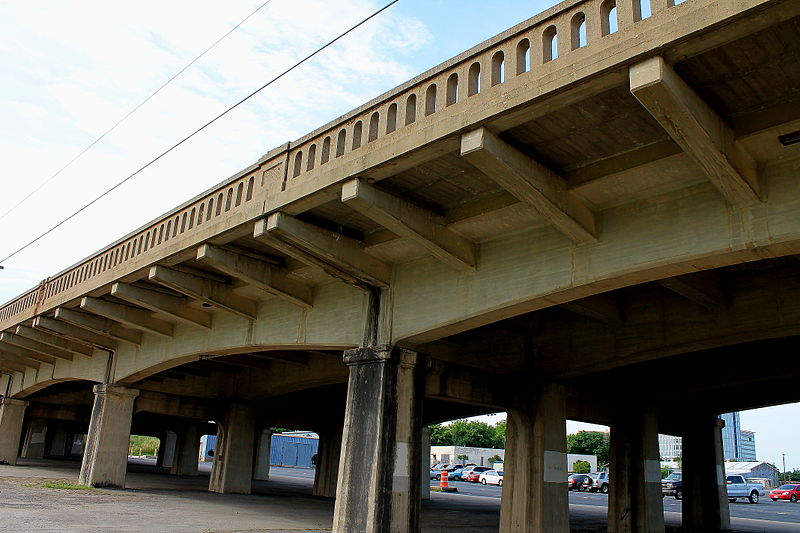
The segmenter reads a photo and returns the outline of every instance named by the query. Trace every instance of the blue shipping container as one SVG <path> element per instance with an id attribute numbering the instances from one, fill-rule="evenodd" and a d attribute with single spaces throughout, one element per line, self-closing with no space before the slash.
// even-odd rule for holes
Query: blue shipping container
<path id="1" fill-rule="evenodd" d="M 271 442 L 270 465 L 305 468 L 314 468 L 312 459 L 318 452 L 319 438 L 282 435 L 272 435 Z M 213 457 L 209 454 L 209 450 L 216 450 L 216 442 L 217 438 L 214 434 L 201 437 L 200 461 L 212 461 Z"/>

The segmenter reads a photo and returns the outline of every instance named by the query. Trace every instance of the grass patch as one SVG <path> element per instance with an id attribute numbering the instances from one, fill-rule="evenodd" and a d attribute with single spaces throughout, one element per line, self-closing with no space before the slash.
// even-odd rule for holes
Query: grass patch
<path id="1" fill-rule="evenodd" d="M 40 485 L 44 488 L 58 489 L 69 490 L 83 490 L 98 491 L 99 489 L 92 487 L 59 480 L 54 481 L 47 481 Z"/>

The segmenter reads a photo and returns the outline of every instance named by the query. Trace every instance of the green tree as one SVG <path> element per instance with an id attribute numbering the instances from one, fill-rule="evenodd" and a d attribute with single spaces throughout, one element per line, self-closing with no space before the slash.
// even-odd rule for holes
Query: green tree
<path id="1" fill-rule="evenodd" d="M 129 442 L 129 453 L 132 455 L 156 455 L 160 445 L 160 441 L 157 437 L 135 435 L 131 435 Z"/>
<path id="2" fill-rule="evenodd" d="M 578 460 L 573 465 L 572 472 L 579 474 L 584 474 L 589 473 L 591 469 L 591 465 L 588 461 Z"/>
<path id="3" fill-rule="evenodd" d="M 502 420 L 498 422 L 494 426 L 496 437 L 495 448 L 505 448 L 506 432 L 507 424 L 506 420 Z"/>
<path id="4" fill-rule="evenodd" d="M 503 462 L 503 458 L 502 458 L 498 455 L 496 454 L 488 458 L 487 462 L 490 464 L 501 463 Z"/>
<path id="5" fill-rule="evenodd" d="M 498 431 L 498 427 L 481 422 L 460 419 L 446 425 L 440 424 L 431 426 L 431 445 L 438 446 L 454 446 L 496 448 L 504 448 L 505 422 L 500 428 L 501 436 Z"/>
<path id="6" fill-rule="evenodd" d="M 578 433 L 567 436 L 567 453 L 580 454 L 596 455 L 598 459 L 598 463 L 603 465 L 608 464 L 610 455 L 609 450 L 609 437 L 608 433 L 596 431 L 579 431 Z"/>

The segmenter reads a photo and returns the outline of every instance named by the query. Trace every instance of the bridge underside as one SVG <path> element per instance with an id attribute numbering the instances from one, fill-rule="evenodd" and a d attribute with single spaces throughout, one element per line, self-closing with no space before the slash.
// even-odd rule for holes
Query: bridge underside
<path id="1" fill-rule="evenodd" d="M 559 59 L 543 61 L 539 47 L 515 56 L 505 41 L 484 43 L 475 54 L 493 62 L 454 61 L 455 86 L 447 64 L 432 74 L 441 91 L 417 91 L 412 109 L 402 90 L 389 94 L 405 107 L 376 116 L 375 131 L 351 117 L 336 127 L 348 146 L 327 144 L 328 156 L 287 149 L 264 159 L 262 181 L 280 177 L 225 222 L 212 223 L 211 204 L 202 205 L 195 234 L 171 225 L 173 240 L 123 262 L 60 292 L 46 293 L 34 309 L 0 316 L 0 385 L 5 392 L 0 413 L 0 460 L 66 454 L 71 435 L 87 434 L 81 480 L 89 484 L 123 485 L 129 433 L 158 435 L 169 446 L 173 474 L 196 474 L 199 436 L 213 429 L 219 437 L 209 491 L 249 493 L 251 479 L 265 479 L 270 427 L 312 428 L 321 438 L 314 494 L 337 498 L 334 532 L 417 532 L 419 503 L 427 484 L 426 424 L 501 410 L 509 414 L 500 532 L 568 532 L 565 419 L 593 422 L 611 426 L 610 532 L 663 532 L 657 433 L 684 436 L 684 526 L 693 531 L 719 531 L 729 526 L 718 413 L 800 400 L 794 384 L 800 371 L 788 362 L 800 344 L 800 8 L 796 2 L 748 0 L 735 3 L 653 1 L 653 17 L 638 21 L 633 2 L 569 1 L 522 28 L 530 38 L 546 38 L 549 23 L 586 19 L 590 44 L 572 49 L 559 38 Z M 619 31 L 605 35 L 595 17 L 613 3 L 619 11 Z"/>

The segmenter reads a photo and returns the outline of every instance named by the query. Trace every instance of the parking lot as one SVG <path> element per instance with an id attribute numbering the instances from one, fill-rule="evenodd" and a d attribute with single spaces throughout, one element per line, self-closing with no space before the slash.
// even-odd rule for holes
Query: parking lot
<path id="1" fill-rule="evenodd" d="M 253 495 L 225 495 L 206 492 L 208 465 L 202 465 L 200 477 L 171 476 L 143 461 L 131 461 L 126 490 L 104 490 L 94 491 L 53 489 L 42 486 L 45 480 L 59 479 L 76 482 L 79 464 L 60 461 L 22 460 L 18 467 L 0 466 L 0 530 L 21 533 L 55 531 L 72 533 L 95 532 L 233 533 L 238 532 L 330 531 L 334 500 L 310 496 L 313 479 L 313 470 L 273 467 L 269 481 L 253 483 Z M 423 503 L 422 533 L 497 533 L 502 488 L 455 481 L 458 492 L 451 494 L 433 492 L 429 501 Z M 766 500 L 756 505 L 741 503 L 731 504 L 734 529 L 740 532 L 788 533 L 800 531 L 800 505 Z M 574 533 L 605 532 L 607 496 L 602 494 L 570 493 L 571 528 Z M 665 515 L 670 533 L 679 526 L 681 502 L 665 497 Z"/>

